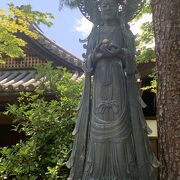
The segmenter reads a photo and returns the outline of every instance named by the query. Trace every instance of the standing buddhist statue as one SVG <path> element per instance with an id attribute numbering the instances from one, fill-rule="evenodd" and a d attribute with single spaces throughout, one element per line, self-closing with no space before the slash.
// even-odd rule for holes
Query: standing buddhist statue
<path id="1" fill-rule="evenodd" d="M 94 26 L 91 33 L 88 38 L 85 66 L 85 81 L 84 92 L 82 97 L 75 129 L 73 133 L 75 136 L 72 153 L 67 165 L 71 169 L 70 173 L 69 180 L 153 180 L 152 172 L 154 168 L 158 166 L 158 162 L 151 149 L 148 138 L 148 134 L 150 130 L 145 122 L 141 106 L 141 101 L 135 76 L 136 71 L 134 37 L 129 28 L 127 22 L 132 16 L 132 12 L 139 6 L 132 0 L 123 3 L 121 0 L 93 0 L 83 1 L 78 0 L 78 4 L 81 12 L 93 22 Z"/>

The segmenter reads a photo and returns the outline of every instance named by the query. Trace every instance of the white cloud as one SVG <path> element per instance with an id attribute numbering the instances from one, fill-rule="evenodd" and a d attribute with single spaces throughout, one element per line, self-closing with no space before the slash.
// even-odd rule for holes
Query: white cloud
<path id="1" fill-rule="evenodd" d="M 83 37 L 84 38 L 85 38 L 90 34 L 93 24 L 84 17 L 83 17 L 79 20 L 75 20 L 77 21 L 74 27 L 75 27 L 75 31 L 81 32 Z"/>

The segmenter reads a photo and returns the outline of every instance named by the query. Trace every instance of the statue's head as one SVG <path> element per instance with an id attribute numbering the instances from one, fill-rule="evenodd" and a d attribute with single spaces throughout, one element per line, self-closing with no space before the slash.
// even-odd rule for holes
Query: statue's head
<path id="1" fill-rule="evenodd" d="M 117 0 L 101 0 L 101 7 L 100 5 L 101 11 L 101 18 L 105 21 L 109 21 L 117 19 L 119 10 L 119 1 Z"/>

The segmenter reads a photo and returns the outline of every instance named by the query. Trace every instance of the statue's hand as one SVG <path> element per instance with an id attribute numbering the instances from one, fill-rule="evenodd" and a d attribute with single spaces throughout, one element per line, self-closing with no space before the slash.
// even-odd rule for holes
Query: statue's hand
<path id="1" fill-rule="evenodd" d="M 104 39 L 103 41 L 98 44 L 91 55 L 91 60 L 93 64 L 96 64 L 97 61 L 102 58 L 109 58 L 118 57 L 122 59 L 125 55 L 127 50 L 124 48 L 121 49 L 118 45 L 111 43 L 108 39 Z"/>
<path id="2" fill-rule="evenodd" d="M 94 51 L 91 57 L 93 63 L 95 64 L 99 59 L 103 58 L 107 58 L 118 57 L 118 55 L 120 51 L 120 49 L 118 47 L 110 45 L 111 46 L 105 46 L 103 45 L 101 46 Z"/>
<path id="3" fill-rule="evenodd" d="M 120 51 L 120 47 L 112 43 L 108 43 L 110 44 L 102 44 L 100 47 L 100 52 L 101 52 L 103 57 L 117 57 Z"/>

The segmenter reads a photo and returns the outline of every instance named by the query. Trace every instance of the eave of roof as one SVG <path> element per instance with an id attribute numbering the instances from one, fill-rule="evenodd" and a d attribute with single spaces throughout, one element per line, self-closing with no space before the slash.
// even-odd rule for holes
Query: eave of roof
<path id="1" fill-rule="evenodd" d="M 0 71 L 0 96 L 9 95 L 7 94 L 12 95 L 12 93 L 27 92 L 31 92 L 35 90 L 38 87 L 42 85 L 42 82 L 46 83 L 49 81 L 45 78 L 47 77 L 42 77 L 38 76 L 37 71 L 32 69 L 30 71 L 30 69 L 28 70 L 8 70 Z M 81 76 L 80 77 L 78 72 L 77 72 L 72 75 L 72 80 L 79 81 L 83 78 L 83 75 Z"/>
<path id="2" fill-rule="evenodd" d="M 38 54 L 45 59 L 50 60 L 52 60 L 55 66 L 58 65 L 60 65 L 65 67 L 68 69 L 74 70 L 79 72 L 82 73 L 83 71 L 83 61 L 75 56 L 58 45 L 53 41 L 48 38 L 40 29 L 36 24 L 31 24 L 30 30 L 31 29 L 39 35 L 39 37 L 38 39 L 34 39 L 27 36 L 21 34 L 22 38 L 30 44 L 30 45 L 36 52 Z"/>
<path id="3" fill-rule="evenodd" d="M 5 92 L 15 92 L 28 91 L 32 91 L 37 87 L 39 83 L 36 76 L 36 71 L 34 70 L 8 70 L 6 71 L 1 71 L 0 74 L 0 93 Z"/>

